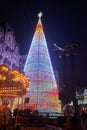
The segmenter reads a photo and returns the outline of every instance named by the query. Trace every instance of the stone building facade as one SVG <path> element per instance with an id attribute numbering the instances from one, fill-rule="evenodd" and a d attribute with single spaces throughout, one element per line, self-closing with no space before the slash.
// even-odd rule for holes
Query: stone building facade
<path id="1" fill-rule="evenodd" d="M 15 38 L 14 32 L 12 28 L 9 24 L 5 23 L 3 27 L 2 25 L 4 24 L 0 24 L 0 65 L 4 64 L 5 65 L 9 66 L 10 69 L 15 69 L 20 70 L 20 53 L 18 44 Z"/>

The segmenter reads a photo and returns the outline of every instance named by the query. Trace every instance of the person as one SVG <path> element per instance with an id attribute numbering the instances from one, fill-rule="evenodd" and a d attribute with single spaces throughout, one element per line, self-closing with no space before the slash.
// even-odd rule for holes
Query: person
<path id="1" fill-rule="evenodd" d="M 69 129 L 66 130 L 83 130 L 81 123 L 81 119 L 80 118 L 72 117 L 70 121 L 71 124 L 70 125 Z"/>
<path id="2" fill-rule="evenodd" d="M 70 119 L 71 119 L 70 115 L 67 115 L 65 123 L 64 130 L 68 130 L 70 128 L 71 124 Z"/>

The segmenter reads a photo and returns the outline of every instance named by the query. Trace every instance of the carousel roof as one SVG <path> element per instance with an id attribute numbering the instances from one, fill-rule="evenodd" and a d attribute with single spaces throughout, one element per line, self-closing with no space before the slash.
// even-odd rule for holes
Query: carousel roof
<path id="1" fill-rule="evenodd" d="M 9 69 L 9 67 L 5 65 L 0 65 L 0 96 L 4 96 L 13 97 L 21 96 L 26 94 L 27 90 L 29 90 L 30 82 L 29 78 L 23 73 L 18 71 L 19 70 L 13 69 L 14 70 Z"/>

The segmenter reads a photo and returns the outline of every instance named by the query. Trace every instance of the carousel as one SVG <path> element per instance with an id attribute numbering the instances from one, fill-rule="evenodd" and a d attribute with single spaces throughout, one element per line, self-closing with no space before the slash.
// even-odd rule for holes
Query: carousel
<path id="1" fill-rule="evenodd" d="M 21 105 L 22 108 L 23 106 L 23 102 L 24 104 L 23 97 L 29 89 L 30 83 L 30 81 L 28 77 L 23 73 L 22 73 L 15 69 L 13 70 L 9 69 L 9 67 L 5 65 L 0 65 L 0 120 L 2 119 L 3 121 L 3 114 L 4 116 L 9 113 L 9 115 L 11 114 L 12 110 L 14 110 L 14 109 L 19 107 Z M 6 117 L 10 117 L 8 116 L 6 116 Z"/>

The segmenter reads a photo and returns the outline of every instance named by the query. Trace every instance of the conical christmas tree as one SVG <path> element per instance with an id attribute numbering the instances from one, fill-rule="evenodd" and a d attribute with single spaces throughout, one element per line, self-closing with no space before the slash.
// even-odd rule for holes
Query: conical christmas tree
<path id="1" fill-rule="evenodd" d="M 36 109 L 40 111 L 53 112 L 60 112 L 61 105 L 58 96 L 58 90 L 54 74 L 50 58 L 48 49 L 47 44 L 45 37 L 43 28 L 41 20 L 42 13 L 39 13 L 39 19 L 36 28 L 35 32 L 30 48 L 26 61 L 24 69 L 25 74 L 28 76 L 31 82 L 30 89 L 28 93 L 27 92 L 26 97 L 29 97 L 30 100 L 29 103 L 30 106 L 34 106 L 35 108 Z"/>

